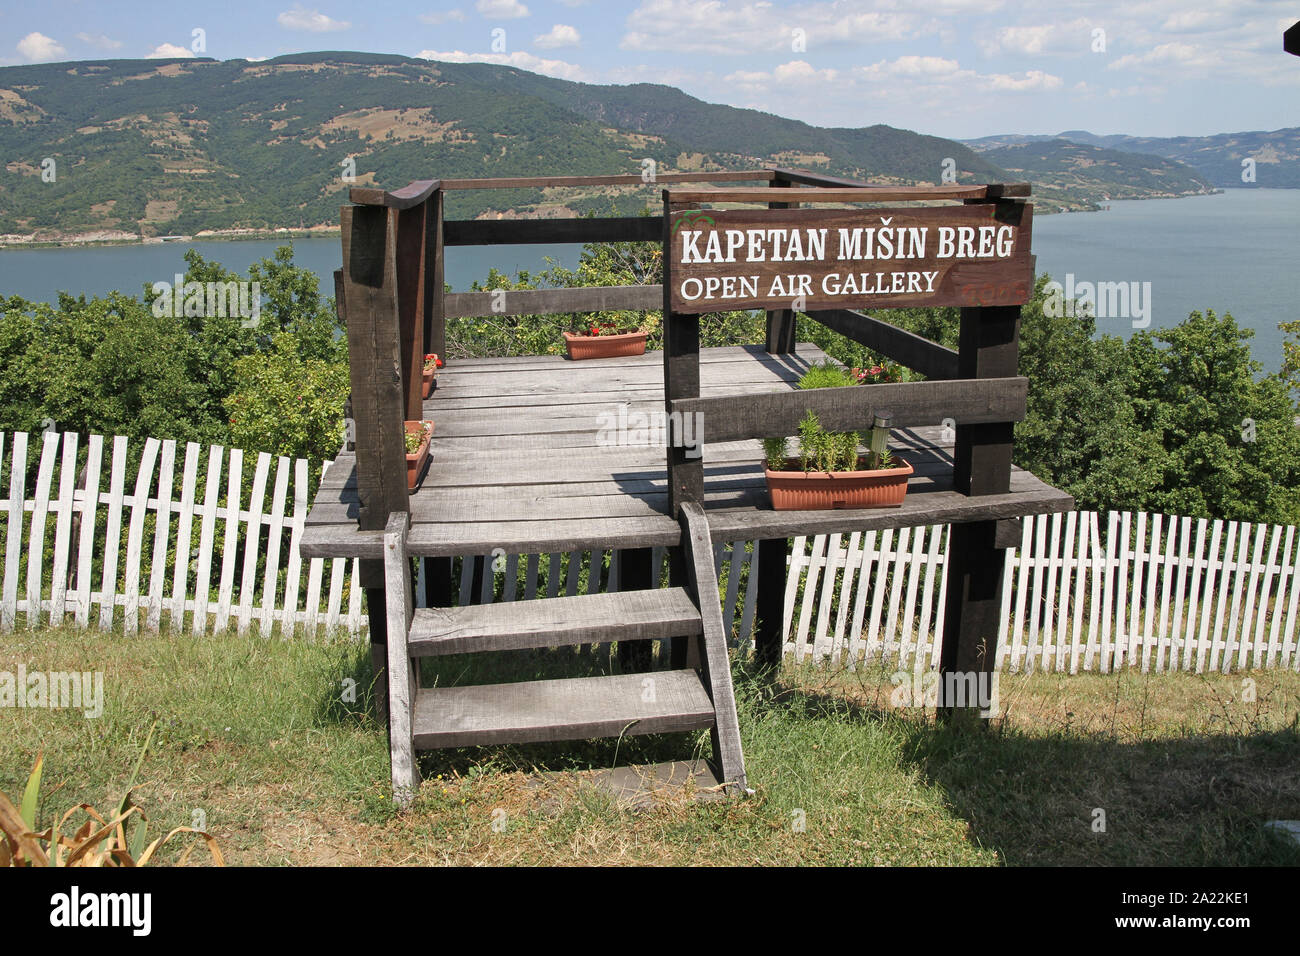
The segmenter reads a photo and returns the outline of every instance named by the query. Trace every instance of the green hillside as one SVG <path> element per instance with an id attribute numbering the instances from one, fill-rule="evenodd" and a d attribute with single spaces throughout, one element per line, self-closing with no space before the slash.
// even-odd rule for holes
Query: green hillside
<path id="1" fill-rule="evenodd" d="M 1157 156 L 1184 164 L 1216 188 L 1300 188 L 1300 126 L 1267 131 L 1249 131 L 1198 137 L 1141 137 L 1118 134 L 1100 135 L 1080 130 L 1064 131 L 1055 137 L 1006 134 L 965 141 L 968 145 L 993 159 L 990 153 L 1004 147 L 1061 139 L 1080 144 L 1102 147 L 1109 150 Z M 1242 181 L 1242 161 L 1248 158 L 1255 159 L 1255 182 Z"/>
<path id="2" fill-rule="evenodd" d="M 661 171 L 744 168 L 774 162 L 889 183 L 935 182 L 945 159 L 954 159 L 960 182 L 987 182 L 1019 177 L 997 166 L 997 160 L 952 141 L 879 125 L 858 129 L 825 129 L 759 112 L 705 103 L 673 88 L 653 85 L 597 86 L 552 79 L 506 67 L 432 62 L 391 55 L 323 52 L 265 60 L 110 60 L 0 67 L 0 153 L 7 162 L 0 177 L 0 233 L 52 239 L 97 231 L 142 237 L 213 230 L 332 227 L 346 198 L 343 163 L 355 162 L 356 183 L 395 186 L 416 178 L 639 172 L 642 157 L 654 157 Z M 547 215 L 638 210 L 658 198 L 655 188 L 482 191 L 452 195 L 448 214 L 459 217 L 502 214 L 512 210 Z M 1084 207 L 1093 199 L 1086 170 L 1078 169 L 1065 193 L 1046 180 L 1048 203 Z M 42 162 L 54 159 L 54 182 L 42 181 Z"/>
<path id="3" fill-rule="evenodd" d="M 1056 139 L 988 150 L 983 154 L 986 158 L 1024 179 L 1043 184 L 1055 190 L 1084 195 L 1093 201 L 1180 196 L 1212 192 L 1213 188 L 1207 180 L 1183 164 L 1156 156 L 1109 149 Z"/>

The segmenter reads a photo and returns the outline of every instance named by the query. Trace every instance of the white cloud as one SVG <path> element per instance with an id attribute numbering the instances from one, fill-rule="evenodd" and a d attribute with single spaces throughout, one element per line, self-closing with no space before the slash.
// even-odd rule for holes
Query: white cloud
<path id="1" fill-rule="evenodd" d="M 454 9 L 443 12 L 426 13 L 418 16 L 418 19 L 422 22 L 431 25 L 440 25 L 449 22 L 463 22 L 466 18 L 465 13 L 459 9 Z"/>
<path id="2" fill-rule="evenodd" d="M 936 29 L 917 15 L 903 12 L 880 12 L 857 0 L 834 2 L 806 2 L 782 9 L 765 0 L 646 0 L 627 18 L 628 30 L 619 44 L 623 49 L 688 53 L 702 52 L 737 55 L 779 51 L 798 52 L 795 48 L 796 30 L 801 30 L 808 49 L 855 43 L 905 40 Z"/>
<path id="3" fill-rule="evenodd" d="M 111 38 L 105 35 L 99 35 L 80 32 L 75 35 L 76 39 L 83 43 L 96 48 L 106 50 L 111 50 L 119 48 L 123 46 L 123 42 Z"/>
<path id="4" fill-rule="evenodd" d="M 515 19 L 529 16 L 530 12 L 526 6 L 517 0 L 477 0 L 476 7 L 477 12 L 486 18 L 505 19 Z"/>
<path id="5" fill-rule="evenodd" d="M 308 10 L 300 5 L 295 5 L 292 9 L 279 14 L 276 21 L 284 28 L 289 30 L 313 32 L 332 32 L 346 30 L 351 27 L 351 22 L 335 20 L 317 10 Z"/>
<path id="6" fill-rule="evenodd" d="M 775 87 L 789 88 L 794 87 L 833 83 L 839 72 L 834 69 L 816 69 L 804 60 L 796 60 L 779 65 L 770 72 L 756 71 L 736 71 L 724 77 L 725 81 L 748 92 L 763 92 Z"/>
<path id="7" fill-rule="evenodd" d="M 540 35 L 534 38 L 534 45 L 540 48 L 549 49 L 579 45 L 581 38 L 579 31 L 570 25 L 555 24 L 548 33 Z"/>
<path id="8" fill-rule="evenodd" d="M 190 48 L 168 43 L 162 43 L 156 47 L 145 57 L 149 59 L 174 58 L 194 58 L 195 54 Z"/>
<path id="9" fill-rule="evenodd" d="M 1094 25 L 1087 19 L 1077 19 L 1064 23 L 1002 27 L 991 37 L 981 38 L 978 42 L 985 53 L 991 56 L 1006 53 L 1025 55 L 1066 54 L 1082 54 L 1090 52 L 1093 40 L 1092 33 Z"/>
<path id="10" fill-rule="evenodd" d="M 468 53 L 461 51 L 443 51 L 426 50 L 418 52 L 417 57 L 431 60 L 458 63 L 489 63 L 514 67 L 524 70 L 558 78 L 572 80 L 582 80 L 586 78 L 583 70 L 580 66 L 565 61 L 541 58 L 526 52 L 517 52 L 508 54 L 488 53 Z"/>
<path id="11" fill-rule="evenodd" d="M 59 42 L 39 32 L 31 32 L 25 36 L 17 43 L 16 47 L 19 53 L 30 62 L 35 62 L 55 60 L 67 54 L 66 50 Z"/>
<path id="12" fill-rule="evenodd" d="M 1175 41 L 1165 43 L 1160 44 L 1141 54 L 1130 54 L 1119 58 L 1108 64 L 1108 69 L 1124 69 L 1169 66 L 1202 68 L 1220 66 L 1224 57 L 1217 51 L 1204 48 L 1193 44 Z"/>

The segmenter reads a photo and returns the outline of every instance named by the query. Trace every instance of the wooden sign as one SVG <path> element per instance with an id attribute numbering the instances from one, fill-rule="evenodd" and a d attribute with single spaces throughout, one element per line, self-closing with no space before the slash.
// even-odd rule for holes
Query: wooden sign
<path id="1" fill-rule="evenodd" d="M 1029 300 L 1034 278 L 1030 250 L 1032 206 L 1018 202 L 923 208 L 719 210 L 690 210 L 671 213 L 666 261 L 672 311 L 685 314 L 752 309 L 814 311 L 827 309 L 1018 305 Z"/>

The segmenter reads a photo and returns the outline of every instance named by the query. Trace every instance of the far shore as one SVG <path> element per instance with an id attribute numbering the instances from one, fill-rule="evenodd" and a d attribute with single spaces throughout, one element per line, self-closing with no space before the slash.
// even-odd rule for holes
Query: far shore
<path id="1" fill-rule="evenodd" d="M 321 224 L 313 227 L 299 228 L 249 229 L 243 228 L 204 230 L 192 235 L 176 235 L 144 237 L 119 231 L 97 230 L 51 238 L 37 238 L 33 235 L 0 234 L 0 250 L 27 249 L 76 248 L 156 244 L 282 239 L 327 238 L 340 236 L 340 227 L 335 224 Z M 1034 211 L 1039 215 L 1105 211 L 1105 206 L 1094 203 L 1071 209 L 1059 206 L 1051 200 L 1040 199 Z M 1100 202 L 1177 199 L 1223 193 L 1223 188 L 1216 187 L 1207 191 L 1177 195 L 1152 195 L 1119 199 L 1104 198 Z"/>
<path id="2" fill-rule="evenodd" d="M 164 237 L 142 237 L 129 234 L 106 235 L 103 230 L 63 236 L 56 239 L 9 235 L 0 236 L 0 249 L 38 249 L 71 248 L 142 245 L 185 244 L 199 242 L 316 238 L 336 237 L 340 235 L 339 225 L 322 225 L 299 229 L 281 228 L 260 230 L 250 229 L 229 229 L 204 231 L 191 235 L 171 235 Z"/>

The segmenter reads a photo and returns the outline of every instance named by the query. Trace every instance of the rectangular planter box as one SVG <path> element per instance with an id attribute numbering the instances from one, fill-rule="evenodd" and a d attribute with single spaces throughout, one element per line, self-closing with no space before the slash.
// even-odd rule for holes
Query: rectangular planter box
<path id="1" fill-rule="evenodd" d="M 405 421 L 405 428 L 407 433 L 416 433 L 427 428 L 423 442 L 415 453 L 406 455 L 406 464 L 408 491 L 414 491 L 429 455 L 433 423 L 420 421 Z"/>
<path id="2" fill-rule="evenodd" d="M 898 459 L 901 467 L 847 472 L 805 472 L 801 470 L 773 471 L 765 468 L 765 475 L 774 510 L 818 510 L 900 507 L 906 494 L 908 481 L 914 470 L 904 459 Z M 793 458 L 788 464 L 797 464 Z"/>
<path id="3" fill-rule="evenodd" d="M 570 360 L 634 356 L 643 355 L 646 349 L 647 332 L 636 332 L 597 336 L 583 336 L 564 331 L 564 336 Z"/>

